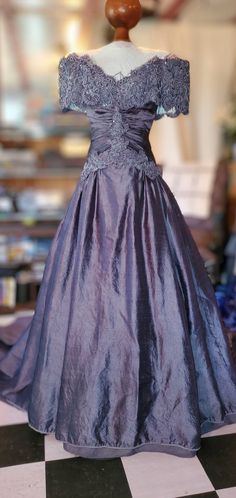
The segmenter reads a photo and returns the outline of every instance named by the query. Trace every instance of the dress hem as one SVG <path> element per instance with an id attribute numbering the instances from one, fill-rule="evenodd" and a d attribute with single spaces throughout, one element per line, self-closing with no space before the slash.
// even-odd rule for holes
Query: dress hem
<path id="1" fill-rule="evenodd" d="M 201 446 L 197 448 L 188 448 L 180 445 L 168 443 L 147 442 L 133 447 L 91 446 L 75 445 L 66 441 L 61 438 L 59 438 L 55 431 L 46 431 L 40 430 L 35 427 L 28 421 L 27 423 L 30 428 L 41 434 L 48 435 L 53 434 L 57 440 L 62 442 L 64 450 L 74 455 L 86 458 L 101 459 L 119 458 L 123 456 L 129 456 L 142 451 L 147 452 L 162 452 L 171 454 L 175 456 L 184 457 L 194 457 Z M 224 419 L 220 421 L 206 420 L 201 425 L 201 435 L 212 431 L 223 426 L 233 424 L 231 423 L 236 423 L 236 412 L 229 412 L 225 414 Z M 9 404 L 22 411 L 27 413 L 27 409 L 20 406 L 8 399 L 0 395 L 0 400 Z"/>

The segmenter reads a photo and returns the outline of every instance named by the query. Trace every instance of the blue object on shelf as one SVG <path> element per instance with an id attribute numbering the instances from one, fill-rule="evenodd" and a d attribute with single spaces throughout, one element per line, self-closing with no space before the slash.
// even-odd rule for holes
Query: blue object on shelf
<path id="1" fill-rule="evenodd" d="M 230 277 L 227 284 L 219 284 L 215 289 L 215 294 L 216 298 L 225 326 L 233 332 L 236 332 L 236 275 Z"/>

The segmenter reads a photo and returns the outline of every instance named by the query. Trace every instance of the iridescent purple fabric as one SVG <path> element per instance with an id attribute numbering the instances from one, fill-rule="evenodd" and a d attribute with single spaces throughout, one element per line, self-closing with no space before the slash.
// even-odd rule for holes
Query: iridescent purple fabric
<path id="1" fill-rule="evenodd" d="M 236 422 L 236 373 L 218 309 L 213 288 L 198 250 L 173 194 L 162 177 L 160 166 L 155 163 L 148 137 L 153 119 L 189 113 L 189 62 L 172 55 L 161 58 L 156 56 L 118 81 L 107 74 L 87 55 L 70 54 L 62 59 L 59 66 L 60 109 L 86 112 L 91 122 L 91 147 L 82 173 L 51 245 L 32 321 L 21 336 L 0 361 L 0 387 L 1 399 L 28 412 L 30 426 L 41 433 L 54 433 L 68 451 L 89 458 L 114 458 L 142 451 L 159 451 L 185 457 L 193 457 L 201 444 L 200 435 L 223 425 Z"/>

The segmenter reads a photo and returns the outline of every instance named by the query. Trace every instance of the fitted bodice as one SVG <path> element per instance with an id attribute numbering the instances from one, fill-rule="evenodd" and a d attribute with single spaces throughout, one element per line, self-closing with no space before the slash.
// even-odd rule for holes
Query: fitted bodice
<path id="1" fill-rule="evenodd" d="M 79 56 L 73 52 L 59 61 L 59 85 L 60 105 L 63 112 L 72 110 L 86 113 L 90 121 L 91 131 L 91 142 L 87 158 L 82 172 L 81 179 L 85 179 L 93 171 L 107 167 L 111 165 L 117 168 L 132 166 L 142 170 L 153 180 L 162 171 L 155 162 L 148 137 L 152 123 L 156 119 L 160 119 L 165 115 L 176 118 L 180 113 L 189 114 L 189 89 L 190 85 L 189 62 L 172 54 L 163 57 L 155 56 L 145 63 L 131 71 L 129 75 L 119 80 L 108 74 L 86 54 Z"/>
<path id="2" fill-rule="evenodd" d="M 82 175 L 82 179 L 86 177 L 91 170 L 107 167 L 110 163 L 118 169 L 124 165 L 128 166 L 136 163 L 136 167 L 143 168 L 150 178 L 155 178 L 160 172 L 160 168 L 156 167 L 149 140 L 149 132 L 154 118 L 155 112 L 153 105 L 147 105 L 141 109 L 135 108 L 125 110 L 116 106 L 111 109 L 98 108 L 89 110 L 87 113 L 90 121 L 91 131 L 91 142 L 86 163 Z"/>

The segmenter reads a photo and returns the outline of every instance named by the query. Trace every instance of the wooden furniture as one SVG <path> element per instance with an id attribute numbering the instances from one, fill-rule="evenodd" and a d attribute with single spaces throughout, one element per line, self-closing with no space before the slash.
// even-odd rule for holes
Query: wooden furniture
<path id="1" fill-rule="evenodd" d="M 31 176 L 19 175 L 15 177 L 11 175 L 4 175 L 0 180 L 0 184 L 15 192 L 19 192 L 28 187 L 38 189 L 43 189 L 43 191 L 54 189 L 61 191 L 65 194 L 68 203 L 79 179 L 81 168 L 62 168 L 58 169 L 42 168 Z M 55 213 L 47 214 L 46 212 L 33 215 L 25 214 L 21 212 L 16 212 L 5 214 L 0 216 L 0 234 L 11 237 L 29 237 L 33 239 L 52 239 L 56 231 L 58 225 L 63 215 L 64 209 Z M 0 277 L 15 276 L 21 271 L 32 271 L 32 265 L 45 261 L 42 258 L 37 258 L 30 261 L 11 261 L 0 264 Z M 29 302 L 17 303 L 14 308 L 6 306 L 0 306 L 0 314 L 5 314 L 13 313 L 20 309 L 33 309 L 40 284 L 40 280 L 36 279 L 28 284 Z M 17 298 L 18 292 L 15 293 Z"/>

